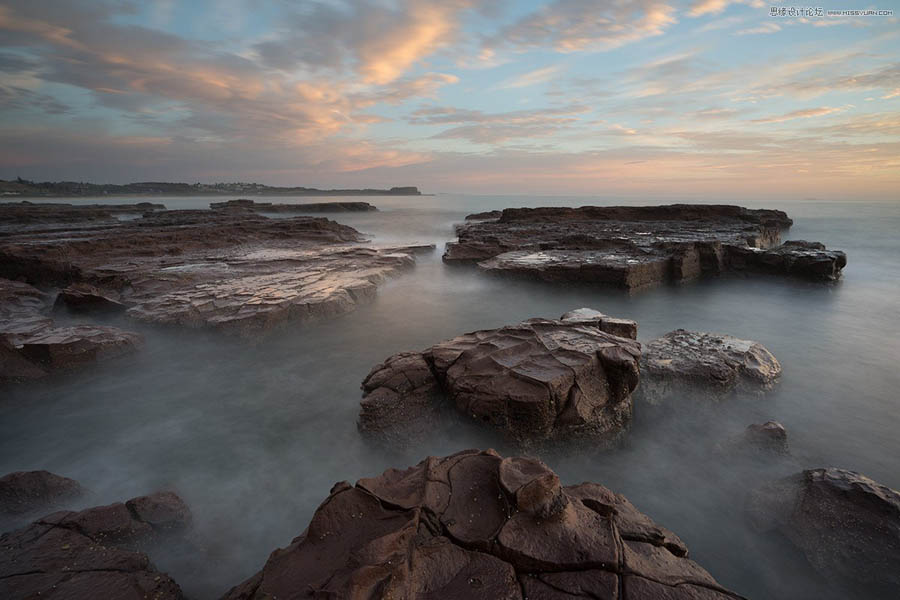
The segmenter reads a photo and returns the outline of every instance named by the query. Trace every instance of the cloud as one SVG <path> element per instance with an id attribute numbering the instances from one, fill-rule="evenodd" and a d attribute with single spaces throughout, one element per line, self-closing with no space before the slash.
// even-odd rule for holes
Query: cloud
<path id="1" fill-rule="evenodd" d="M 420 109 L 412 113 L 409 120 L 410 124 L 425 125 L 458 125 L 431 136 L 436 139 L 462 139 L 479 144 L 498 144 L 508 140 L 550 136 L 568 128 L 578 121 L 579 116 L 590 111 L 590 107 L 577 105 L 500 113 L 486 113 L 476 110 L 459 109 L 451 107 L 432 107 Z"/>
<path id="2" fill-rule="evenodd" d="M 486 40 L 485 45 L 489 48 L 508 46 L 517 49 L 525 49 L 549 46 L 559 52 L 595 51 L 612 49 L 639 40 L 663 34 L 667 28 L 676 22 L 674 7 L 658 0 L 609 0 L 605 1 L 589 0 L 555 0 L 503 28 L 497 33 Z"/>
<path id="3" fill-rule="evenodd" d="M 690 9 L 688 14 L 693 17 L 697 17 L 709 14 L 721 14 L 730 4 L 747 4 L 755 8 L 760 8 L 765 6 L 765 2 L 761 0 L 695 0 L 691 5 Z"/>
<path id="4" fill-rule="evenodd" d="M 796 110 L 783 115 L 761 118 L 752 120 L 751 122 L 763 124 L 772 123 L 779 123 L 791 120 L 818 117 L 843 111 L 841 108 L 825 107 L 813 108 Z"/>
<path id="5" fill-rule="evenodd" d="M 552 79 L 560 72 L 560 66 L 551 66 L 549 67 L 541 68 L 518 75 L 503 81 L 496 85 L 496 89 L 506 89 L 526 87 L 546 82 Z"/>
<path id="6" fill-rule="evenodd" d="M 765 22 L 756 27 L 748 28 L 737 31 L 735 35 L 748 35 L 769 34 L 781 31 L 781 25 L 773 22 Z"/>

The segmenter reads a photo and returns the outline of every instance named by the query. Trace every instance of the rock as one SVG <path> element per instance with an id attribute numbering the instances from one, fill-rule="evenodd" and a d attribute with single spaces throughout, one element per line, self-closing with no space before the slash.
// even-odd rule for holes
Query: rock
<path id="1" fill-rule="evenodd" d="M 757 342 L 739 339 L 731 336 L 687 331 L 679 328 L 645 345 L 641 361 L 641 382 L 638 393 L 642 399 L 651 404 L 660 404 L 673 395 L 698 392 L 704 396 L 719 400 L 736 391 L 760 393 L 771 389 L 777 383 L 782 371 L 780 363 L 766 348 Z"/>
<path id="2" fill-rule="evenodd" d="M 825 280 L 838 278 L 847 258 L 842 252 L 828 251 L 819 243 L 789 242 L 779 246 L 781 232 L 793 223 L 783 211 L 756 210 L 724 205 L 682 205 L 627 207 L 559 207 L 506 209 L 499 213 L 480 213 L 467 217 L 467 223 L 457 228 L 458 241 L 446 244 L 445 262 L 474 262 L 485 272 L 528 276 L 552 282 L 576 281 L 610 285 L 633 290 L 665 282 L 677 282 L 730 271 L 760 271 Z"/>
<path id="3" fill-rule="evenodd" d="M 750 493 L 747 506 L 751 521 L 761 531 L 778 531 L 803 552 L 810 564 L 830 582 L 871 598 L 900 598 L 900 493 L 856 472 L 831 467 L 808 470 L 764 486 Z"/>
<path id="4" fill-rule="evenodd" d="M 620 337 L 624 337 L 636 340 L 638 327 L 637 322 L 632 320 L 615 318 L 611 317 L 592 309 L 586 308 L 581 308 L 567 312 L 561 316 L 562 321 L 577 322 L 592 322 L 603 331 Z"/>
<path id="5" fill-rule="evenodd" d="M 142 336 L 109 326 L 82 325 L 67 327 L 55 327 L 52 319 L 44 315 L 49 305 L 49 295 L 27 284 L 0 278 L 0 360 L 0 383 L 19 382 L 43 377 L 55 371 L 74 368 L 132 353 L 143 344 Z"/>
<path id="6" fill-rule="evenodd" d="M 488 220 L 499 219 L 502 214 L 502 210 L 492 210 L 468 215 L 464 218 L 468 221 L 477 220 Z"/>
<path id="7" fill-rule="evenodd" d="M 126 306 L 128 316 L 149 322 L 219 330 L 249 338 L 270 331 L 287 322 L 306 322 L 342 314 L 373 298 L 379 283 L 412 267 L 418 247 L 393 247 L 371 248 L 358 245 L 364 238 L 354 229 L 320 217 L 303 216 L 270 219 L 257 213 L 234 210 L 157 210 L 132 220 L 68 223 L 63 219 L 43 228 L 10 233 L 0 238 L 0 277 L 25 280 L 34 285 L 65 287 L 60 300 L 68 305 L 116 307 L 116 303 Z M 54 211 L 46 209 L 41 218 L 51 219 Z"/>
<path id="8" fill-rule="evenodd" d="M 364 381 L 359 426 L 360 431 L 398 443 L 405 438 L 420 439 L 439 425 L 439 413 L 447 406 L 460 415 L 497 430 L 513 443 L 523 444 L 586 437 L 601 444 L 614 444 L 629 425 L 632 413 L 631 393 L 637 385 L 640 345 L 632 339 L 604 332 L 604 316 L 581 320 L 532 319 L 516 325 L 470 333 L 440 343 L 424 351 L 397 354 L 375 367 Z"/>
<path id="9" fill-rule="evenodd" d="M 42 470 L 36 471 L 14 472 L 0 478 L 0 517 L 10 517 L 45 511 L 49 508 L 58 507 L 65 503 L 78 498 L 83 494 L 83 490 L 77 481 Z"/>
<path id="10" fill-rule="evenodd" d="M 772 451 L 783 454 L 788 452 L 787 433 L 785 428 L 781 423 L 774 421 L 768 421 L 762 424 L 752 424 L 748 426 L 743 436 L 744 439 L 749 446 L 761 450 Z"/>
<path id="11" fill-rule="evenodd" d="M 595 483 L 562 487 L 554 472 L 538 460 L 520 457 L 502 458 L 492 451 L 467 450 L 445 458 L 430 457 L 405 471 L 389 470 L 379 477 L 361 479 L 354 487 L 345 482 L 337 484 L 315 513 L 307 529 L 286 548 L 274 551 L 261 571 L 225 594 L 224 600 L 314 597 L 353 598 L 515 599 L 621 598 L 623 579 L 630 598 L 649 600 L 653 598 L 726 600 L 740 597 L 722 587 L 701 567 L 689 559 L 681 541 L 634 508 L 626 499 Z"/>
<path id="12" fill-rule="evenodd" d="M 73 312 L 93 313 L 104 312 L 117 312 L 124 311 L 127 307 L 123 304 L 95 286 L 81 283 L 71 285 L 60 291 L 55 300 L 55 308 L 64 307 Z"/>
<path id="13" fill-rule="evenodd" d="M 165 209 L 164 205 L 156 203 L 145 202 L 118 205 L 110 204 L 76 205 L 70 204 L 21 201 L 15 202 L 0 203 L 0 229 L 27 226 L 32 226 L 36 224 L 52 224 L 94 221 L 106 221 L 113 222 L 117 215 L 138 215 L 148 212 Z"/>
<path id="14" fill-rule="evenodd" d="M 257 202 L 246 199 L 238 199 L 209 204 L 212 210 L 226 210 L 249 211 L 265 213 L 312 213 L 335 212 L 359 212 L 378 211 L 376 207 L 366 202 L 342 202 L 338 201 L 332 202 L 296 204 L 275 204 L 268 202 Z"/>
<path id="15" fill-rule="evenodd" d="M 133 549 L 167 532 L 165 528 L 157 529 L 157 523 L 145 521 L 121 502 L 107 506 L 97 507 L 78 512 L 60 512 L 49 515 L 24 528 L 0 536 L 0 597 L 16 600 L 43 597 L 66 598 L 113 598 L 125 600 L 179 600 L 183 598 L 180 588 L 168 575 L 156 571 L 146 554 Z M 129 501 L 142 506 L 165 504 L 171 506 L 173 501 L 168 498 L 154 500 L 155 495 Z"/>

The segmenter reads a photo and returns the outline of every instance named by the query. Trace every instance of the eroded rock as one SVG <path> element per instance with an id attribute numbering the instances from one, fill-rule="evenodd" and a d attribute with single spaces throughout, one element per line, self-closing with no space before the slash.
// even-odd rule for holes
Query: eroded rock
<path id="1" fill-rule="evenodd" d="M 575 281 L 637 289 L 665 282 L 677 282 L 730 271 L 758 271 L 823 280 L 837 279 L 846 263 L 844 252 L 826 250 L 820 243 L 788 242 L 779 246 L 781 232 L 793 223 L 784 212 L 723 205 L 668 205 L 637 207 L 558 207 L 506 209 L 499 213 L 481 213 L 467 217 L 467 223 L 457 228 L 458 241 L 447 244 L 444 260 L 448 262 L 474 262 L 485 272 L 530 276 L 550 282 Z"/>
<path id="2" fill-rule="evenodd" d="M 60 301 L 71 307 L 126 306 L 128 315 L 144 321 L 192 327 L 212 328 L 244 336 L 256 336 L 284 323 L 316 320 L 342 314 L 373 298 L 378 285 L 387 278 L 412 267 L 417 247 L 365 247 L 358 244 L 364 240 L 357 230 L 320 217 L 302 216 L 270 219 L 249 210 L 155 210 L 134 219 L 97 222 L 86 209 L 82 221 L 72 221 L 80 213 L 72 207 L 64 211 L 60 221 L 41 228 L 8 233 L 0 241 L 0 275 L 37 285 L 65 287 Z M 52 219 L 53 209 L 39 209 L 43 220 Z"/>
<path id="3" fill-rule="evenodd" d="M 731 336 L 689 331 L 678 329 L 645 345 L 641 361 L 641 382 L 638 392 L 642 400 L 652 404 L 661 404 L 672 396 L 698 394 L 715 399 L 721 399 L 736 391 L 759 393 L 769 390 L 777 383 L 782 371 L 780 363 L 766 348 L 757 342 L 739 339 Z"/>
<path id="4" fill-rule="evenodd" d="M 366 202 L 359 201 L 353 202 L 343 202 L 339 201 L 318 203 L 276 204 L 269 202 L 258 202 L 247 199 L 238 199 L 209 204 L 212 210 L 246 211 L 265 213 L 313 213 L 336 212 L 363 212 L 378 211 L 376 207 Z"/>
<path id="5" fill-rule="evenodd" d="M 25 471 L 10 473 L 0 478 L 0 525 L 11 519 L 59 507 L 80 497 L 85 492 L 77 481 L 43 470 L 37 471 Z"/>
<path id="6" fill-rule="evenodd" d="M 316 511 L 306 531 L 285 548 L 274 551 L 261 571 L 226 594 L 225 600 L 305 597 L 357 598 L 512 599 L 621 598 L 624 579 L 629 598 L 648 600 L 652 598 L 720 600 L 740 598 L 719 585 L 708 572 L 687 557 L 687 550 L 673 534 L 651 522 L 624 498 L 597 484 L 562 487 L 554 472 L 538 460 L 520 457 L 502 458 L 492 451 L 467 450 L 444 458 L 431 457 L 404 471 L 390 470 L 378 477 L 360 480 L 355 487 L 342 481 Z"/>
<path id="7" fill-rule="evenodd" d="M 900 596 L 900 493 L 856 472 L 831 467 L 808 470 L 772 483 L 750 493 L 747 506 L 752 522 L 761 531 L 778 531 L 802 551 L 811 565 L 832 583 L 847 586 L 856 592 L 865 591 L 873 598 L 892 598 Z"/>
<path id="8" fill-rule="evenodd" d="M 180 588 L 168 575 L 158 572 L 145 554 L 135 549 L 170 532 L 166 526 L 173 521 L 190 522 L 187 506 L 182 505 L 175 513 L 167 512 L 162 524 L 158 520 L 159 511 L 131 511 L 126 504 L 120 503 L 73 512 L 64 511 L 48 515 L 26 527 L 0 536 L 0 597 L 21 600 L 43 597 L 76 598 L 113 598 L 125 600 L 177 600 L 183 598 Z M 128 501 L 143 507 L 165 505 L 171 508 L 175 504 L 168 494 L 153 495 Z M 148 520 L 143 520 L 148 513 L 152 517 Z"/>
<path id="9" fill-rule="evenodd" d="M 516 325 L 474 332 L 440 343 L 424 351 L 397 354 L 375 367 L 364 381 L 359 424 L 360 431 L 398 441 L 421 438 L 440 423 L 439 413 L 445 408 L 501 432 L 510 441 L 521 444 L 587 436 L 600 443 L 613 444 L 629 426 L 632 413 L 631 393 L 637 385 L 640 345 L 632 339 L 605 332 L 605 316 L 590 315 L 560 320 L 532 319 Z M 611 328 L 619 332 L 621 324 L 614 324 Z"/>

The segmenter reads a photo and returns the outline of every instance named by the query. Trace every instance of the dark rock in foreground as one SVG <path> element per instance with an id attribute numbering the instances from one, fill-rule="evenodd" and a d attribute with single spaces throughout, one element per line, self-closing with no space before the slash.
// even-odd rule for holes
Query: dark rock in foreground
<path id="1" fill-rule="evenodd" d="M 59 302 L 76 309 L 90 307 L 116 308 L 116 302 L 128 308 L 127 315 L 146 321 L 215 329 L 246 336 L 267 332 L 286 322 L 304 322 L 341 314 L 373 298 L 378 283 L 413 266 L 414 247 L 369 248 L 358 244 L 364 239 L 355 229 L 321 217 L 267 218 L 254 212 L 185 210 L 148 212 L 136 219 L 95 221 L 90 210 L 81 221 L 71 222 L 68 218 L 79 211 L 66 209 L 59 220 L 40 229 L 0 232 L 0 276 L 46 287 L 66 287 Z M 41 209 L 42 218 L 52 220 L 53 209 Z"/>
<path id="2" fill-rule="evenodd" d="M 247 198 L 209 204 L 212 210 L 245 211 L 268 213 L 312 213 L 335 212 L 362 212 L 377 211 L 376 207 L 366 202 L 341 202 L 337 201 L 332 202 L 297 204 L 276 204 L 268 202 L 256 202 Z"/>
<path id="3" fill-rule="evenodd" d="M 34 598 L 106 598 L 120 600 L 177 600 L 183 597 L 180 588 L 171 578 L 155 569 L 145 554 L 134 549 L 166 535 L 183 530 L 190 525 L 190 512 L 182 500 L 172 493 L 159 493 L 120 503 L 87 509 L 79 512 L 57 512 L 43 518 L 22 529 L 0 536 L 0 597 L 11 600 L 30 600 Z"/>
<path id="4" fill-rule="evenodd" d="M 22 515 L 57 507 L 66 502 L 74 500 L 83 494 L 83 490 L 77 481 L 45 471 L 26 471 L 10 473 L 0 478 L 0 518 Z"/>
<path id="5" fill-rule="evenodd" d="M 679 329 L 645 345 L 641 361 L 641 382 L 638 392 L 642 399 L 651 404 L 662 404 L 667 398 L 688 393 L 697 393 L 715 399 L 721 399 L 735 391 L 758 393 L 771 389 L 779 379 L 782 370 L 779 362 L 766 348 L 757 342 L 739 339 L 731 336 L 688 331 Z"/>
<path id="6" fill-rule="evenodd" d="M 140 335 L 109 326 L 85 325 L 58 327 L 45 313 L 49 310 L 50 296 L 27 284 L 0 278 L 0 382 L 22 381 L 44 377 L 52 372 L 71 369 L 129 354 L 141 347 L 143 340 Z"/>
<path id="7" fill-rule="evenodd" d="M 638 382 L 639 343 L 621 335 L 636 332 L 636 324 L 590 311 L 560 320 L 532 319 L 516 325 L 470 333 L 438 344 L 422 352 L 397 353 L 373 369 L 362 385 L 364 392 L 359 423 L 361 432 L 394 441 L 421 439 L 437 426 L 444 406 L 452 407 L 458 414 L 499 431 L 512 442 L 523 443 L 558 440 L 584 436 L 608 445 L 616 441 L 629 425 L 632 414 L 631 394 Z"/>
<path id="8" fill-rule="evenodd" d="M 448 262 L 475 262 L 485 272 L 526 275 L 547 281 L 573 281 L 604 284 L 630 289 L 636 289 L 664 282 L 676 282 L 731 271 L 758 271 L 823 280 L 837 279 L 847 260 L 843 252 L 826 250 L 820 243 L 788 242 L 779 246 L 781 232 L 793 224 L 784 212 L 775 210 L 756 210 L 724 205 L 668 205 L 639 207 L 523 208 L 469 215 L 467 223 L 458 227 L 458 241 L 447 245 L 444 260 Z"/>
<path id="9" fill-rule="evenodd" d="M 630 600 L 726 600 L 740 597 L 722 588 L 707 571 L 687 557 L 687 549 L 678 537 L 641 513 L 625 498 L 594 482 L 563 487 L 555 473 L 538 460 L 519 457 L 502 458 L 492 451 L 469 450 L 444 458 L 431 457 L 404 471 L 391 469 L 378 477 L 362 479 L 353 487 L 347 482 L 338 483 L 317 510 L 307 529 L 286 548 L 274 551 L 261 571 L 226 594 L 225 600 L 261 600 L 265 598 L 362 598 L 499 600 L 596 598 L 611 599 L 626 597 Z"/>
<path id="10" fill-rule="evenodd" d="M 900 492 L 884 486 L 861 474 L 837 468 L 822 468 L 805 471 L 765 486 L 751 493 L 748 503 L 748 510 L 754 524 L 762 531 L 778 531 L 802 551 L 811 565 L 831 583 L 868 594 L 872 598 L 900 598 Z"/>

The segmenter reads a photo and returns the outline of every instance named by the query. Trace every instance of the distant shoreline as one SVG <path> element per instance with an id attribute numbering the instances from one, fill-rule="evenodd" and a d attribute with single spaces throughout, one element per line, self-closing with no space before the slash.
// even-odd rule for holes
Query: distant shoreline
<path id="1" fill-rule="evenodd" d="M 138 197 L 183 196 L 308 196 L 419 196 L 432 194 L 423 194 L 414 186 L 401 186 L 388 189 L 336 189 L 326 190 L 302 187 L 278 187 L 252 183 L 239 183 L 195 184 L 160 182 L 147 182 L 118 185 L 114 184 L 99 184 L 72 182 L 33 182 L 20 179 L 16 181 L 0 181 L 0 198 L 77 197 L 129 196 Z"/>

